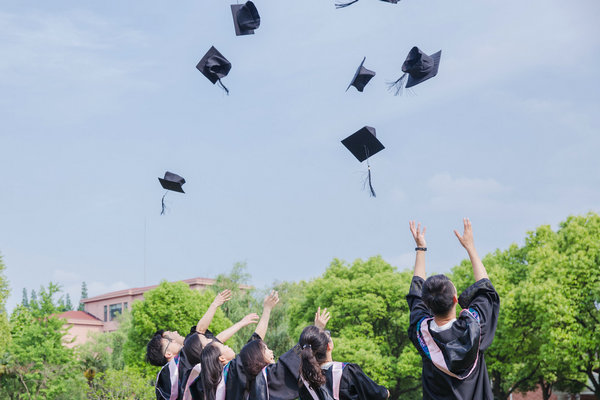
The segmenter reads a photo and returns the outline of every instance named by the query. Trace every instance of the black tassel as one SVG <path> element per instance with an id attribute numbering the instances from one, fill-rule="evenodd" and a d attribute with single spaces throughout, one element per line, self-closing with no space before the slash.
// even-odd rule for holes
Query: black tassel
<path id="1" fill-rule="evenodd" d="M 371 174 L 370 165 L 368 165 L 368 178 L 367 178 L 370 191 L 370 196 L 372 197 L 376 197 L 376 194 L 372 185 L 372 181 Z"/>
<path id="2" fill-rule="evenodd" d="M 354 0 L 347 3 L 336 3 L 335 5 L 336 9 L 343 8 L 344 8 L 351 5 L 355 3 L 360 0 Z"/>
<path id="3" fill-rule="evenodd" d="M 167 195 L 167 192 L 165 192 L 165 193 L 162 197 L 161 204 L 162 202 L 162 207 L 161 214 L 159 215 L 164 215 L 165 211 L 165 204 L 164 200 L 166 195 Z"/>
<path id="4" fill-rule="evenodd" d="M 218 83 L 221 88 L 225 91 L 227 95 L 229 95 L 229 91 L 222 82 L 221 79 L 218 79 Z"/>
<path id="5" fill-rule="evenodd" d="M 402 95 L 403 90 L 407 79 L 407 75 L 405 72 L 399 79 L 394 82 L 388 82 L 388 90 L 394 92 L 394 96 Z"/>

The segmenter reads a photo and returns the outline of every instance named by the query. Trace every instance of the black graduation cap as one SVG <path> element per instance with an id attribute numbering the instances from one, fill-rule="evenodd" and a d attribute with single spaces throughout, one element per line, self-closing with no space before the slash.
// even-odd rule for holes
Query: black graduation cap
<path id="1" fill-rule="evenodd" d="M 342 8 L 346 7 L 355 3 L 360 0 L 352 0 L 346 3 L 336 3 L 335 6 L 337 8 Z M 394 4 L 396 4 L 401 0 L 380 0 L 382 1 Z"/>
<path id="2" fill-rule="evenodd" d="M 441 50 L 431 55 L 428 55 L 423 52 L 416 46 L 411 49 L 402 66 L 402 71 L 405 73 L 397 80 L 389 84 L 389 88 L 395 90 L 395 96 L 401 93 L 406 82 L 405 88 L 410 88 L 429 79 L 437 75 L 438 70 L 441 57 Z"/>
<path id="3" fill-rule="evenodd" d="M 256 7 L 252 1 L 248 1 L 244 4 L 232 4 L 231 9 L 235 28 L 236 36 L 254 34 L 254 30 L 260 26 L 260 16 Z"/>
<path id="4" fill-rule="evenodd" d="M 371 196 L 375 197 L 376 195 L 372 186 L 371 179 L 371 172 L 368 158 L 372 156 L 385 148 L 381 142 L 376 137 L 376 131 L 374 127 L 366 126 L 356 132 L 341 141 L 344 146 L 361 162 L 367 160 L 368 172 L 368 182 Z"/>
<path id="5" fill-rule="evenodd" d="M 166 171 L 164 177 L 165 178 L 158 178 L 159 181 L 162 187 L 168 191 L 173 191 L 181 193 L 185 193 L 182 188 L 182 185 L 186 183 L 184 178 L 176 174 Z M 162 208 L 161 215 L 163 215 L 165 211 L 165 206 L 164 199 L 167 193 L 166 191 L 162 198 Z"/>
<path id="6" fill-rule="evenodd" d="M 367 57 L 364 57 L 353 78 L 351 82 L 348 86 L 346 92 L 351 86 L 355 86 L 359 92 L 363 92 L 364 88 L 368 83 L 376 74 L 375 72 L 368 69 L 363 66 L 363 65 Z"/>
<path id="7" fill-rule="evenodd" d="M 223 88 L 229 95 L 229 90 L 225 87 L 221 81 L 222 78 L 228 75 L 232 65 L 213 45 L 197 64 L 196 68 L 214 84 L 218 82 L 221 88 Z"/>

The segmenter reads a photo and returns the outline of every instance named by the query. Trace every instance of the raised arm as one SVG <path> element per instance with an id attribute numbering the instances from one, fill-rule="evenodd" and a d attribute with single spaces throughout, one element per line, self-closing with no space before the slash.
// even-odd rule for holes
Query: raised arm
<path id="1" fill-rule="evenodd" d="M 199 321 L 196 327 L 196 332 L 204 334 L 208 328 L 211 322 L 218 307 L 219 307 L 227 301 L 231 299 L 231 290 L 224 290 L 217 295 L 205 313 Z"/>
<path id="2" fill-rule="evenodd" d="M 412 234 L 416 244 L 416 257 L 413 276 L 414 275 L 426 280 L 425 262 L 426 242 L 425 237 L 426 227 L 423 227 L 421 232 L 421 225 L 419 222 L 416 226 L 414 221 L 410 221 L 409 224 L 410 230 Z"/>
<path id="3" fill-rule="evenodd" d="M 247 315 L 238 322 L 233 325 L 227 329 L 219 333 L 216 337 L 221 343 L 225 343 L 228 340 L 238 331 L 242 328 L 246 326 L 257 322 L 259 318 L 258 314 L 252 313 Z"/>
<path id="4" fill-rule="evenodd" d="M 263 303 L 263 311 L 255 331 L 260 337 L 264 340 L 268 326 L 271 311 L 274 306 L 279 302 L 278 293 L 277 291 L 272 290 L 271 293 L 266 296 Z"/>
<path id="5" fill-rule="evenodd" d="M 474 276 L 476 282 L 480 280 L 485 278 L 489 279 L 487 272 L 475 248 L 473 236 L 471 223 L 468 218 L 464 218 L 463 221 L 464 227 L 464 231 L 462 237 L 457 230 L 453 230 L 456 236 L 461 244 L 466 250 L 469 256 L 472 265 Z"/>

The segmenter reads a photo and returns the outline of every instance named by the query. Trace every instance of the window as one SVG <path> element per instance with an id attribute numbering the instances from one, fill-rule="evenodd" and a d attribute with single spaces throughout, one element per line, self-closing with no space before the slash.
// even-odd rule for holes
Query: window
<path id="1" fill-rule="evenodd" d="M 123 305 L 123 307 L 126 311 L 128 308 L 128 302 L 124 302 Z"/>
<path id="2" fill-rule="evenodd" d="M 104 322 L 108 321 L 107 320 L 107 305 L 104 305 Z"/>
<path id="3" fill-rule="evenodd" d="M 111 304 L 110 307 L 110 319 L 111 321 L 116 318 L 117 314 L 121 314 L 122 312 L 122 303 L 119 303 L 115 304 Z"/>

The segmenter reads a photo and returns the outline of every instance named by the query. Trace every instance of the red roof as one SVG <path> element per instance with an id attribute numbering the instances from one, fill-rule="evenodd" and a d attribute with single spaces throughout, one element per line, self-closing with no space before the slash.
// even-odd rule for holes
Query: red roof
<path id="1" fill-rule="evenodd" d="M 131 296 L 142 294 L 148 291 L 157 287 L 159 285 L 152 285 L 143 287 L 133 288 L 103 294 L 85 299 L 79 300 L 83 303 L 88 303 L 117 297 L 126 296 L 130 295 Z M 189 285 L 199 285 L 210 286 L 216 283 L 216 279 L 205 278 L 201 278 L 197 277 L 199 278 L 194 278 L 182 280 L 181 282 L 185 282 Z M 240 285 L 240 289 L 251 289 L 253 286 L 245 285 Z"/>
<path id="2" fill-rule="evenodd" d="M 67 311 L 60 314 L 57 314 L 57 317 L 62 318 L 64 318 L 68 320 L 72 320 L 76 319 L 78 320 L 101 321 L 97 318 L 91 314 L 88 313 L 84 311 Z"/>

